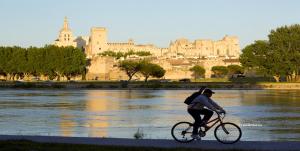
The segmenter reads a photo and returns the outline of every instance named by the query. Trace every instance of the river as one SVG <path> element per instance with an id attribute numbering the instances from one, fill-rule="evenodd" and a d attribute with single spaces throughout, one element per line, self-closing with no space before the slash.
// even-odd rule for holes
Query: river
<path id="1" fill-rule="evenodd" d="M 126 138 L 132 138 L 138 130 L 144 134 L 144 138 L 159 139 L 171 139 L 170 129 L 176 122 L 183 121 L 193 121 L 186 111 L 186 106 L 182 101 L 194 91 L 192 90 L 80 90 L 76 89 L 68 90 L 30 90 L 0 89 L 0 134 L 34 135 L 57 136 L 109 137 Z M 227 111 L 225 121 L 233 122 L 240 126 L 243 132 L 242 140 L 248 141 L 253 140 L 260 141 L 279 140 L 300 141 L 300 90 L 215 90 L 216 94 L 212 98 Z M 212 129 L 204 139 L 215 140 Z"/>

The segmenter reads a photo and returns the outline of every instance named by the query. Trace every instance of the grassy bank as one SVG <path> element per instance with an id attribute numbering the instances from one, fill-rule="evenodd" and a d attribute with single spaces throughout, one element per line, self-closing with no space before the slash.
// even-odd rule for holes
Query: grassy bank
<path id="1" fill-rule="evenodd" d="M 209 150 L 205 149 L 205 150 L 198 149 L 178 148 L 174 149 L 156 148 L 135 147 L 131 147 L 111 146 L 106 146 L 90 145 L 70 144 L 47 143 L 39 143 L 28 141 L 0 141 L 0 151 L 217 151 L 215 150 Z M 240 150 L 230 150 L 233 151 L 242 151 Z M 248 151 L 252 151 L 250 150 L 245 150 Z"/>
<path id="2" fill-rule="evenodd" d="M 60 82 L 18 82 L 6 81 L 4 82 L 0 82 L 0 88 L 18 88 L 25 89 L 29 88 L 38 89 L 93 89 L 168 89 L 172 90 L 172 89 L 176 90 L 185 89 L 198 89 L 203 86 L 206 86 L 213 89 L 300 89 L 300 83 L 290 83 L 284 82 L 286 83 L 266 82 L 228 82 L 230 81 L 224 82 L 176 82 L 178 81 L 170 82 L 160 82 L 154 81 L 145 83 L 141 81 L 126 83 L 128 82 L 110 81 L 94 81 Z"/>

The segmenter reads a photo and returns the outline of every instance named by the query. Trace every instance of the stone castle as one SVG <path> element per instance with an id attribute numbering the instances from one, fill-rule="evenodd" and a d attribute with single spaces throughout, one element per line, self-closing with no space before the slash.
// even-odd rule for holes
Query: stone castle
<path id="1" fill-rule="evenodd" d="M 152 55 L 147 57 L 151 61 L 160 65 L 167 71 L 164 78 L 167 79 L 173 79 L 192 78 L 192 73 L 188 70 L 195 65 L 202 65 L 206 70 L 205 78 L 209 78 L 211 75 L 211 67 L 217 65 L 222 65 L 226 66 L 232 64 L 240 64 L 238 60 L 240 53 L 239 39 L 235 36 L 226 36 L 221 40 L 216 41 L 210 40 L 203 40 L 201 39 L 191 42 L 187 39 L 182 38 L 178 39 L 173 42 L 171 41 L 168 48 L 159 48 L 152 44 L 135 44 L 133 40 L 129 38 L 128 42 L 118 43 L 112 43 L 107 41 L 107 29 L 103 27 L 92 27 L 89 36 L 82 36 L 74 37 L 70 28 L 69 27 L 67 18 L 65 16 L 63 27 L 60 31 L 58 38 L 54 41 L 54 45 L 61 46 L 72 46 L 81 48 L 85 51 L 87 58 L 91 59 L 91 65 L 88 70 L 87 79 L 91 80 L 95 79 L 102 80 L 118 80 L 127 79 L 127 76 L 121 71 L 117 67 L 119 60 L 109 57 L 99 56 L 99 53 L 106 51 L 122 52 L 135 51 L 148 51 Z M 145 57 L 130 56 L 126 59 L 142 59 Z M 137 76 L 135 78 L 139 79 L 141 77 Z"/>

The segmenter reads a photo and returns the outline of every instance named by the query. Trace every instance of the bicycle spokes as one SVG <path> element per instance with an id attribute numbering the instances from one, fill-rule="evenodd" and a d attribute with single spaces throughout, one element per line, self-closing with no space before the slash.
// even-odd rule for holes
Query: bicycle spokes
<path id="1" fill-rule="evenodd" d="M 228 123 L 223 123 L 217 126 L 214 133 L 216 138 L 219 142 L 227 144 L 231 144 L 236 142 L 240 139 L 242 134 L 241 130 L 237 125 L 233 123 L 230 123 L 226 122 Z"/>
<path id="2" fill-rule="evenodd" d="M 185 143 L 188 142 L 192 141 L 194 139 L 191 137 L 192 133 L 193 127 L 191 123 L 187 122 L 182 122 L 175 124 L 173 127 L 171 132 L 172 136 L 176 141 Z"/>

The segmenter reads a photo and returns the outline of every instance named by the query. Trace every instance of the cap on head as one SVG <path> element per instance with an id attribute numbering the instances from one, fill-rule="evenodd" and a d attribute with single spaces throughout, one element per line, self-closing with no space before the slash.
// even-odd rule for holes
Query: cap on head
<path id="1" fill-rule="evenodd" d="M 203 93 L 214 94 L 216 92 L 214 92 L 210 89 L 205 89 Z"/>

